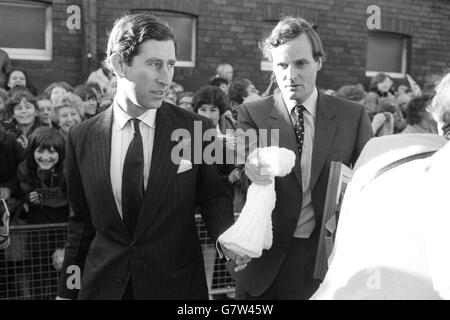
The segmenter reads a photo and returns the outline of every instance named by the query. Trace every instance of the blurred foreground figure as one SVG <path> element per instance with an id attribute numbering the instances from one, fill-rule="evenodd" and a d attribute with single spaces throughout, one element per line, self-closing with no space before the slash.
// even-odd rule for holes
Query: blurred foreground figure
<path id="1" fill-rule="evenodd" d="M 447 228 L 450 224 L 450 208 L 448 204 L 448 189 L 446 185 L 450 178 L 450 145 L 445 138 L 450 122 L 450 73 L 437 86 L 430 110 L 438 125 L 438 130 L 441 136 L 430 134 L 409 134 L 383 137 L 372 139 L 363 150 L 355 166 L 353 179 L 347 190 L 342 208 L 334 250 L 329 260 L 329 270 L 322 284 L 312 299 L 450 299 L 450 250 L 450 240 Z M 441 149 L 430 157 L 429 151 Z"/>

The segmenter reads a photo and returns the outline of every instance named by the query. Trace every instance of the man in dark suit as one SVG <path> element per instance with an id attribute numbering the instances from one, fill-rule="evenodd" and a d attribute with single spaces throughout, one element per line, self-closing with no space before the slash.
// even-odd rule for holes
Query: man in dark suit
<path id="1" fill-rule="evenodd" d="M 244 270 L 235 273 L 232 262 L 228 266 L 236 282 L 236 297 L 240 299 L 308 299 L 318 287 L 318 281 L 312 278 L 314 267 L 331 161 L 339 161 L 349 166 L 354 164 L 364 145 L 373 135 L 368 116 L 361 105 L 345 100 L 329 96 L 319 92 L 315 85 L 317 72 L 321 69 L 324 56 L 324 52 L 319 36 L 308 22 L 300 18 L 285 17 L 274 29 L 271 34 L 262 44 L 262 48 L 273 64 L 273 68 L 281 93 L 264 99 L 243 104 L 240 108 L 239 125 L 245 131 L 249 129 L 269 129 L 278 140 L 279 146 L 292 150 L 296 156 L 296 163 L 291 173 L 285 177 L 275 178 L 276 205 L 272 215 L 273 229 L 273 244 L 270 250 L 264 251 L 261 257 L 252 260 Z M 266 184 L 270 181 L 261 168 L 247 162 L 245 166 L 245 173 L 253 183 Z M 260 147 L 265 145 L 259 140 Z M 278 134 L 274 134 L 274 130 L 278 130 Z"/>
<path id="2" fill-rule="evenodd" d="M 126 15 L 116 22 L 110 35 L 107 52 L 108 60 L 118 79 L 114 104 L 104 112 L 72 128 L 67 140 L 66 163 L 69 199 L 74 214 L 70 219 L 59 296 L 63 298 L 94 299 L 207 299 L 208 295 L 203 259 L 194 216 L 194 207 L 199 203 L 204 221 L 213 240 L 233 223 L 232 201 L 227 196 L 214 165 L 193 163 L 184 158 L 178 165 L 172 158 L 172 152 L 178 141 L 171 141 L 172 133 L 179 128 L 194 134 L 194 121 L 202 125 L 203 131 L 213 127 L 207 119 L 162 101 L 172 81 L 176 59 L 173 34 L 165 24 L 149 14 Z M 72 285 L 74 265 L 82 269 L 81 288 Z"/>

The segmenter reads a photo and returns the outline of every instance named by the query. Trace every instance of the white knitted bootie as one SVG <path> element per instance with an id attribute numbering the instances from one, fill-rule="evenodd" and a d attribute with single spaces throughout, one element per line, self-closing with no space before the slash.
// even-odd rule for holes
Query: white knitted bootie
<path id="1" fill-rule="evenodd" d="M 285 148 L 273 147 L 255 149 L 248 157 L 248 161 L 256 165 L 261 168 L 261 173 L 270 175 L 272 182 L 268 185 L 251 184 L 247 193 L 247 200 L 238 219 L 233 226 L 232 226 L 219 237 L 219 242 L 228 249 L 242 256 L 246 255 L 252 258 L 260 257 L 263 249 L 271 249 L 273 237 L 272 230 L 272 212 L 275 207 L 276 197 L 274 181 L 274 176 L 283 176 L 289 173 L 295 165 L 295 153 Z"/>

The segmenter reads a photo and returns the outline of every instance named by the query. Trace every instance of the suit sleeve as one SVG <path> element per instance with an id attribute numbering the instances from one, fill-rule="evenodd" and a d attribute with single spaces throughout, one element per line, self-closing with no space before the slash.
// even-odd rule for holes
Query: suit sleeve
<path id="1" fill-rule="evenodd" d="M 357 160 L 360 155 L 362 150 L 368 141 L 374 136 L 370 120 L 368 115 L 365 109 L 363 107 L 362 110 L 360 117 L 359 123 L 359 127 L 356 139 L 356 145 L 355 152 L 353 156 L 352 163 L 355 164 Z"/>
<path id="2" fill-rule="evenodd" d="M 74 150 L 73 133 L 71 129 L 66 145 L 66 161 L 65 165 L 68 196 L 71 209 L 68 226 L 67 237 L 63 267 L 61 271 L 61 277 L 59 291 L 59 296 L 65 298 L 76 299 L 79 290 L 70 285 L 75 283 L 73 277 L 76 274 L 68 268 L 72 266 L 77 266 L 82 273 L 87 253 L 95 233 L 82 184 L 81 174 L 78 167 L 76 151 Z"/>
<path id="3" fill-rule="evenodd" d="M 219 176 L 217 168 L 215 164 L 209 165 L 205 163 L 202 163 L 199 170 L 197 196 L 197 203 L 200 205 L 202 217 L 205 223 L 213 242 L 216 242 L 220 234 L 233 224 L 234 220 L 232 200 Z M 203 126 L 207 129 L 212 129 L 214 128 L 210 122 L 203 122 Z M 207 144 L 203 143 L 203 150 Z"/>

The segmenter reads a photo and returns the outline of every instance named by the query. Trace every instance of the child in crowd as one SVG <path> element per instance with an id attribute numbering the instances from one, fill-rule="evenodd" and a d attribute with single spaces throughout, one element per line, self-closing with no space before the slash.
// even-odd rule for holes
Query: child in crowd
<path id="1" fill-rule="evenodd" d="M 36 129 L 30 137 L 30 141 L 26 158 L 18 167 L 17 174 L 21 189 L 27 202 L 26 208 L 28 223 L 33 225 L 38 224 L 61 223 L 67 222 L 69 215 L 69 206 L 66 191 L 66 186 L 64 174 L 65 141 L 57 129 L 46 126 Z M 47 295 L 48 292 L 55 292 L 57 272 L 53 266 L 52 255 L 59 248 L 64 248 L 64 235 L 55 231 L 50 230 L 45 233 L 33 232 L 30 241 L 30 248 L 32 253 L 33 267 L 31 280 L 33 297 L 38 300 L 55 298 Z"/>
<path id="2" fill-rule="evenodd" d="M 96 115 L 98 110 L 98 103 L 96 94 L 94 90 L 90 87 L 86 85 L 80 85 L 75 88 L 74 93 L 74 94 L 78 96 L 82 99 L 83 107 L 83 108 L 85 112 L 85 119 L 88 119 Z"/>
<path id="3" fill-rule="evenodd" d="M 53 107 L 51 101 L 43 96 L 39 96 L 37 99 L 38 109 L 38 113 L 39 119 L 42 125 L 47 125 L 53 128 L 54 124 L 52 121 L 53 117 Z"/>
<path id="4" fill-rule="evenodd" d="M 28 140 L 30 135 L 37 127 L 41 126 L 38 116 L 38 107 L 36 98 L 32 94 L 27 91 L 23 91 L 15 94 L 8 100 L 6 108 L 10 116 L 13 120 L 4 126 L 8 132 L 13 133 L 24 149 L 26 149 L 28 145 Z"/>

